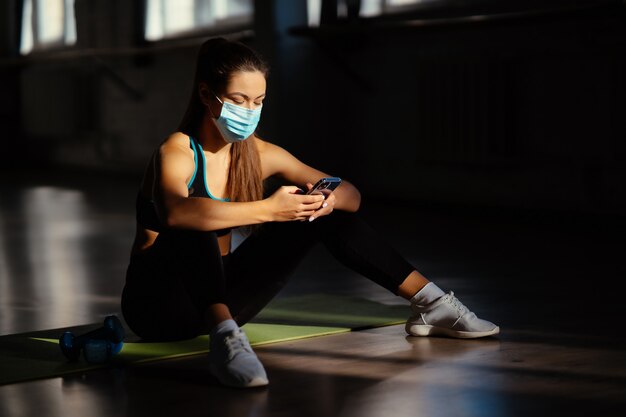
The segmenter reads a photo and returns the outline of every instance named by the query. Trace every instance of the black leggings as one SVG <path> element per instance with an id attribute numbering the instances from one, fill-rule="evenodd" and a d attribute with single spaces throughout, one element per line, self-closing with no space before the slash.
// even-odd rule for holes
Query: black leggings
<path id="1" fill-rule="evenodd" d="M 203 316 L 209 306 L 216 303 L 225 303 L 238 324 L 242 325 L 255 316 L 278 292 L 286 283 L 290 275 L 314 244 L 321 242 L 343 264 L 396 294 L 400 285 L 414 268 L 389 245 L 355 213 L 336 211 L 330 215 L 319 218 L 312 222 L 285 222 L 264 224 L 232 253 L 221 257 L 215 232 L 203 232 L 184 230 L 168 230 L 159 234 L 154 244 L 147 252 L 132 258 L 128 270 L 122 298 L 122 311 L 127 324 L 139 336 L 147 340 L 177 340 L 195 337 L 209 332 Z"/>

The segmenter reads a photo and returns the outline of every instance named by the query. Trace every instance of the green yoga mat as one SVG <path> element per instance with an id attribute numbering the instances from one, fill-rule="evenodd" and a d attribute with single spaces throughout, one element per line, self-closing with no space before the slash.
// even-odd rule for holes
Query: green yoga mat
<path id="1" fill-rule="evenodd" d="M 359 298 L 317 294 L 304 296 L 283 298 L 272 301 L 252 322 L 245 325 L 244 329 L 253 346 L 284 341 L 320 336 L 400 323 L 406 319 L 408 311 L 406 306 L 386 305 Z M 113 366 L 124 366 L 205 353 L 208 351 L 208 336 L 177 342 L 158 343 L 132 342 L 138 338 L 130 334 L 121 352 L 108 364 L 91 365 L 82 360 L 70 363 L 63 357 L 58 346 L 58 338 L 64 331 L 69 330 L 78 335 L 102 325 L 95 324 L 86 326 L 40 331 L 0 337 L 0 385 L 36 379 L 54 377 L 79 372 Z"/>

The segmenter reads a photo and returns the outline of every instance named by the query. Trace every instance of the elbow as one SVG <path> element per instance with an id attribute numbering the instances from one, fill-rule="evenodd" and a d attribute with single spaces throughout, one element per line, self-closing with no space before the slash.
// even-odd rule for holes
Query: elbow
<path id="1" fill-rule="evenodd" d="M 166 217 L 164 222 L 163 223 L 166 229 L 174 229 L 179 227 L 181 225 L 180 224 L 176 219 L 171 216 L 167 216 L 169 217 Z"/>
<path id="2" fill-rule="evenodd" d="M 161 222 L 164 226 L 165 227 L 169 229 L 179 228 L 181 224 L 181 222 L 179 218 L 171 211 L 167 211 L 169 212 L 164 213 L 161 216 Z"/>
<path id="3" fill-rule="evenodd" d="M 214 223 L 207 214 L 207 211 L 200 212 L 199 210 L 190 210 L 188 205 L 182 204 L 175 204 L 164 208 L 159 214 L 162 224 L 165 228 L 172 229 L 187 229 L 201 231 L 208 231 L 215 230 Z"/>
<path id="4" fill-rule="evenodd" d="M 359 209 L 361 205 L 361 193 L 355 188 L 354 208 L 354 212 L 357 212 Z"/>
<path id="5" fill-rule="evenodd" d="M 361 205 L 361 195 L 357 188 L 353 186 L 351 192 L 352 190 L 350 197 L 348 205 L 347 203 L 346 211 L 351 212 L 357 212 L 359 209 Z"/>
<path id="6" fill-rule="evenodd" d="M 180 228 L 184 226 L 184 218 L 181 211 L 176 209 L 176 205 L 172 207 L 164 207 L 158 211 L 158 215 L 160 219 L 161 223 L 165 228 L 172 229 Z"/>

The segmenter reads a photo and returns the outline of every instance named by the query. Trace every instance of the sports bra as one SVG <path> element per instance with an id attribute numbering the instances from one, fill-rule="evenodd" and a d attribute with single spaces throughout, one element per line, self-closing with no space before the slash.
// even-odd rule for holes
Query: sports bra
<path id="1" fill-rule="evenodd" d="M 203 150 L 201 146 L 193 137 L 189 136 L 190 140 L 190 147 L 194 153 L 195 168 L 192 177 L 187 185 L 190 197 L 210 198 L 215 200 L 229 202 L 230 198 L 221 199 L 212 195 L 207 186 L 204 173 L 205 171 L 206 162 Z M 157 232 L 161 232 L 163 227 L 158 217 L 154 201 L 145 197 L 139 190 L 136 200 L 136 221 L 143 228 Z M 217 236 L 224 236 L 230 232 L 232 228 L 221 229 L 216 231 Z"/>

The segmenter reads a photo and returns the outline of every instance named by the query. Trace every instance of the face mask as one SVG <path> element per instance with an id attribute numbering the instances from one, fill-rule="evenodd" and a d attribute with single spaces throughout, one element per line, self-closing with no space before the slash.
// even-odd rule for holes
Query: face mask
<path id="1" fill-rule="evenodd" d="M 217 126 L 226 142 L 231 143 L 239 142 L 245 140 L 255 131 L 260 119 L 262 105 L 252 110 L 223 101 L 216 97 L 222 105 L 222 109 L 220 115 L 216 121 Z"/>

